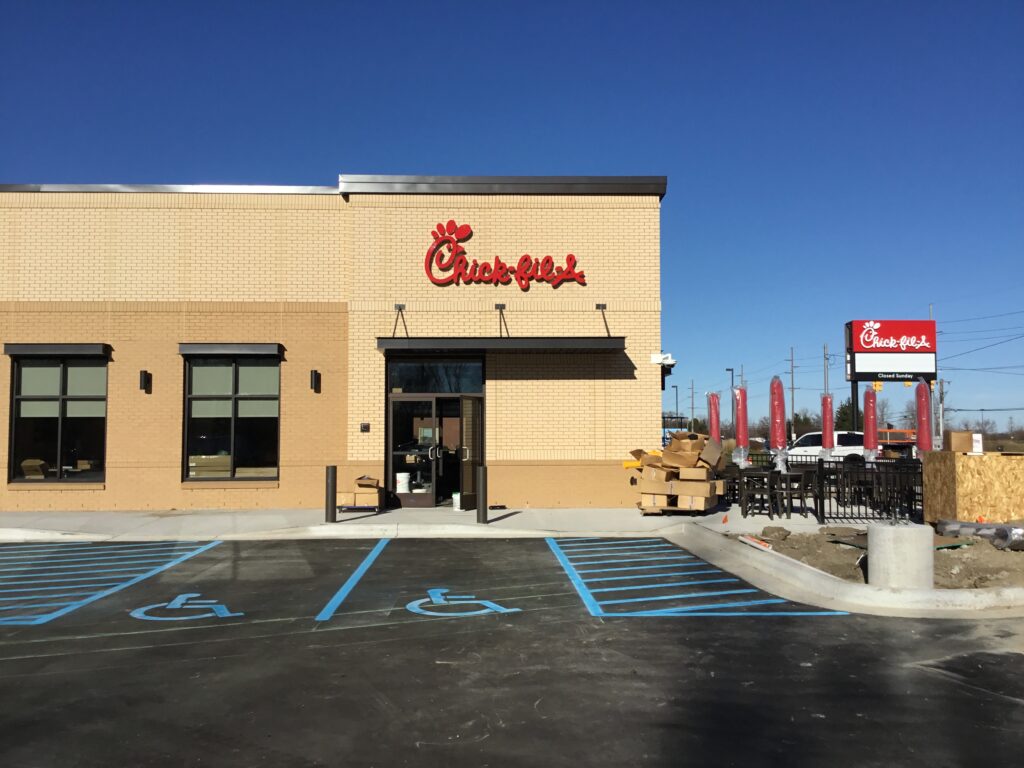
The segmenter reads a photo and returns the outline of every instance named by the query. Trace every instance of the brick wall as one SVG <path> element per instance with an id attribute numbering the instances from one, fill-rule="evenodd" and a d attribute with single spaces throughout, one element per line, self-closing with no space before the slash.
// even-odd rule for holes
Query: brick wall
<path id="1" fill-rule="evenodd" d="M 382 472 L 384 449 L 384 364 L 374 339 L 395 333 L 395 303 L 407 305 L 396 333 L 414 336 L 496 336 L 499 332 L 497 302 L 505 303 L 507 330 L 513 336 L 626 336 L 626 354 L 491 354 L 487 360 L 486 449 L 500 488 L 502 468 L 584 461 L 614 466 L 631 447 L 657 444 L 660 432 L 660 371 L 648 358 L 660 350 L 659 202 L 656 197 L 571 196 L 311 195 L 117 193 L 0 193 L 0 342 L 104 342 L 116 348 L 111 369 L 107 488 L 95 491 L 5 491 L 7 508 L 108 508 L 320 505 L 323 464 L 339 462 L 343 480 L 361 471 Z M 290 349 L 282 371 L 282 475 L 278 488 L 201 492 L 181 487 L 180 478 L 182 372 L 178 342 L 280 342 Z M 427 280 L 423 265 L 433 226 L 451 219 L 472 225 L 474 236 L 465 244 L 470 258 L 516 263 L 520 255 L 551 256 L 560 265 L 570 251 L 586 275 L 587 286 L 533 284 L 527 293 L 512 285 L 435 286 Z M 314 397 L 307 388 L 310 367 L 324 371 L 324 394 Z M 154 371 L 154 395 L 137 392 L 138 369 Z M 140 442 L 139 424 L 155 425 L 159 438 Z M 2 375 L 0 385 L 8 399 L 9 375 Z M 594 308 L 598 302 L 609 305 L 604 316 Z M 5 432 L 9 408 L 0 409 Z"/>

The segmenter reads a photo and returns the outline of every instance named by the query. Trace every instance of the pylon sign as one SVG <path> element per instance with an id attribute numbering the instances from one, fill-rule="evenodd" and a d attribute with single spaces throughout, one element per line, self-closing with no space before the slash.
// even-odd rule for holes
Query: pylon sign
<path id="1" fill-rule="evenodd" d="M 937 371 L 936 326 L 934 320 L 856 320 L 846 323 L 846 377 L 848 381 L 870 381 L 874 382 L 893 381 L 935 380 Z"/>

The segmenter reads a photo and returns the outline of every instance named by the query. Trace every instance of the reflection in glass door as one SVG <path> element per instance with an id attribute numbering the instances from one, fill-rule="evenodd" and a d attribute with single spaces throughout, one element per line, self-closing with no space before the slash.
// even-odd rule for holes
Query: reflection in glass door
<path id="1" fill-rule="evenodd" d="M 394 491 L 402 506 L 431 507 L 436 505 L 436 460 L 438 445 L 438 437 L 433 398 L 418 400 L 391 400 L 391 476 L 388 484 Z"/>
<path id="2" fill-rule="evenodd" d="M 475 509 L 478 503 L 477 484 L 477 472 L 483 461 L 483 425 L 482 397 L 460 397 L 460 434 L 461 454 L 460 458 L 461 502 L 463 509 Z"/>

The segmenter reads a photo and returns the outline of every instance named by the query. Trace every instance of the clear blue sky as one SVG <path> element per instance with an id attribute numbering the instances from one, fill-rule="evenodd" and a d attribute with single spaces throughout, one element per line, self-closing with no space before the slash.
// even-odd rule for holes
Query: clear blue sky
<path id="1" fill-rule="evenodd" d="M 337 173 L 667 175 L 670 187 L 662 209 L 663 346 L 680 360 L 673 378 L 686 412 L 693 378 L 700 412 L 707 389 L 728 391 L 727 366 L 746 366 L 753 419 L 765 413 L 770 375 L 787 373 L 790 345 L 797 356 L 797 408 L 818 409 L 822 344 L 841 354 L 843 324 L 853 318 L 921 318 L 934 303 L 942 358 L 1024 333 L 1024 3 L 1018 2 L 581 2 L 222 2 L 0 0 L 0 183 L 335 183 Z M 1000 373 L 946 370 L 951 407 L 1024 407 L 1024 337 L 948 361 L 949 367 L 1019 366 Z M 882 394 L 898 412 L 910 390 L 889 383 Z M 848 394 L 839 354 L 830 375 L 834 391 Z M 972 323 L 951 321 L 1016 312 Z"/>

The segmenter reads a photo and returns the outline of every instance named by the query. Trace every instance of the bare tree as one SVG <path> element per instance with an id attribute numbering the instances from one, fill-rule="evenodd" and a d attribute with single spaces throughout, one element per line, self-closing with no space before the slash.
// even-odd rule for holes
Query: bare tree
<path id="1" fill-rule="evenodd" d="M 891 418 L 891 405 L 890 401 L 884 398 L 879 398 L 876 403 L 876 413 L 877 421 L 881 428 L 885 429 Z"/>
<path id="2" fill-rule="evenodd" d="M 900 415 L 899 419 L 904 429 L 915 429 L 917 424 L 917 409 L 916 402 L 912 401 L 908 401 L 904 406 L 903 410 Z"/>

